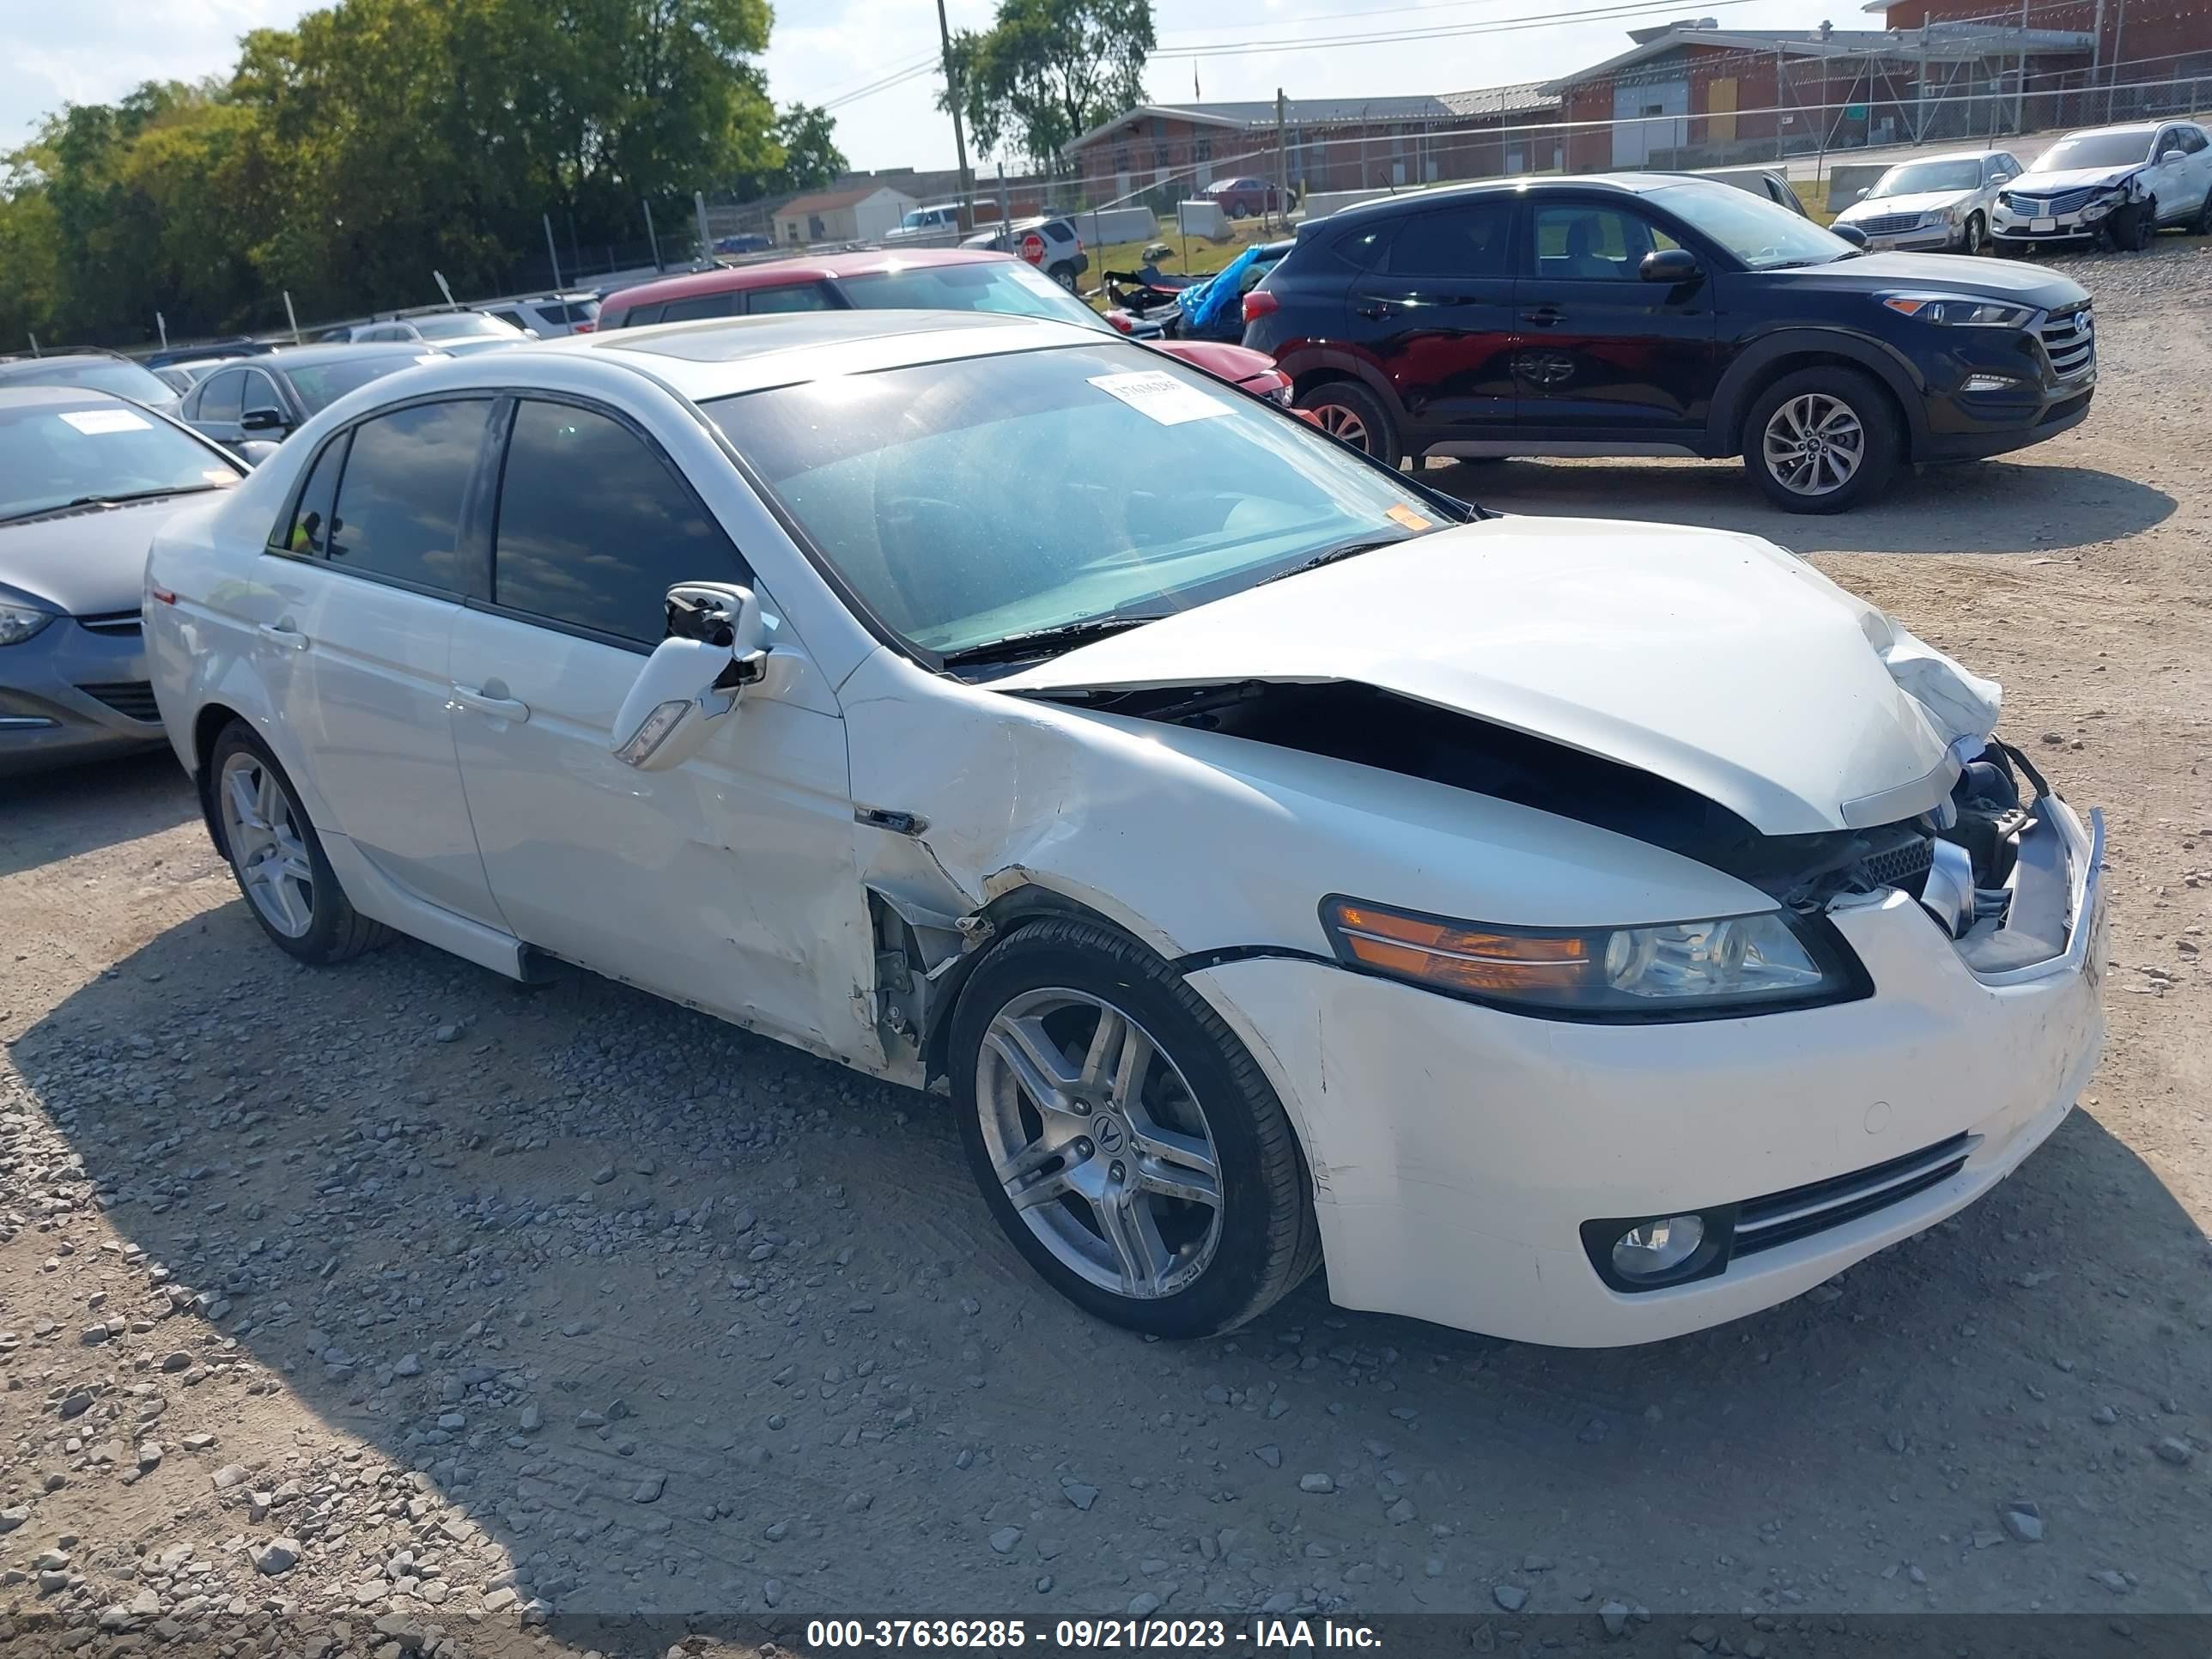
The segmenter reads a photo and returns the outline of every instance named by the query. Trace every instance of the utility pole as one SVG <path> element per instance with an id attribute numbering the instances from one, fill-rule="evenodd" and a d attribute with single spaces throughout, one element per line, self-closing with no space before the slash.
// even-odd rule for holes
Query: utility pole
<path id="1" fill-rule="evenodd" d="M 549 212 L 542 215 L 542 218 L 551 267 L 553 288 L 557 294 L 562 288 L 562 271 Z"/>
<path id="2" fill-rule="evenodd" d="M 1282 216 L 1282 226 L 1287 229 L 1289 210 L 1285 131 L 1286 101 L 1283 90 L 1279 87 L 1275 101 L 1275 121 L 1277 148 L 1277 207 Z"/>
<path id="3" fill-rule="evenodd" d="M 936 0 L 939 22 L 943 66 L 956 143 L 956 153 L 959 179 L 958 198 L 956 210 L 957 225 L 963 235 L 973 229 L 972 203 L 973 184 L 965 143 L 961 92 L 956 75 L 945 0 Z"/>
<path id="4" fill-rule="evenodd" d="M 2024 98 L 2028 43 L 2027 35 L 2029 22 L 2028 0 L 2021 0 L 2021 38 L 2018 53 L 2012 130 L 2015 135 L 2024 131 Z"/>
<path id="5" fill-rule="evenodd" d="M 711 263 L 713 259 L 712 243 L 707 206 L 703 191 L 695 191 L 695 207 L 699 240 L 699 257 L 702 262 Z"/>
<path id="6" fill-rule="evenodd" d="M 649 200 L 641 198 L 641 204 L 656 271 L 665 271 L 651 212 Z"/>

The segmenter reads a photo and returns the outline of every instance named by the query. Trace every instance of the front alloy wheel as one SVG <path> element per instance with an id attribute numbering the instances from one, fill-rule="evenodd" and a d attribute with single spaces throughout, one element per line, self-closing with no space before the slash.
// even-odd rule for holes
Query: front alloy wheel
<path id="1" fill-rule="evenodd" d="M 1060 987 L 1025 993 L 1002 1008 L 988 1027 L 975 1090 L 982 1133 L 1001 1189 L 1030 1231 L 1062 1265 L 1092 1285 L 1127 1298 L 1150 1300 L 1170 1295 L 1202 1275 L 1218 1244 L 1222 1205 L 1218 1156 L 1203 1111 L 1182 1072 L 1130 1014 L 1098 996 Z"/>
<path id="2" fill-rule="evenodd" d="M 1320 1259 L 1310 1177 L 1281 1102 L 1243 1044 L 1174 965 L 1118 930 L 1084 917 L 1030 919 L 1008 931 L 975 963 L 953 1010 L 945 1054 L 963 1147 L 988 1207 L 1010 1242 L 1050 1285 L 1092 1315 L 1157 1337 L 1188 1338 L 1219 1334 L 1255 1316 L 1307 1277 Z"/>
<path id="3" fill-rule="evenodd" d="M 1970 256 L 1978 256 L 1986 252 L 1988 241 L 1985 221 L 1980 213 L 1969 214 L 1964 229 L 1962 252 Z"/>
<path id="4" fill-rule="evenodd" d="M 1816 498 L 1845 489 L 1857 473 L 1866 456 L 1867 433 L 1858 413 L 1840 398 L 1825 392 L 1808 392 L 1787 399 L 1773 413 L 1765 425 L 1761 447 L 1769 470 L 1784 488 L 1796 495 Z"/>

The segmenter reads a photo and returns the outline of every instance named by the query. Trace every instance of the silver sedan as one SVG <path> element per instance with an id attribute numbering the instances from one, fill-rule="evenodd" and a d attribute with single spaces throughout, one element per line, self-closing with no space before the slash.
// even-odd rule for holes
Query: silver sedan
<path id="1" fill-rule="evenodd" d="M 1998 188 L 2021 172 L 2020 162 L 2008 152 L 1985 149 L 1917 159 L 1891 167 L 1875 185 L 1836 216 L 1836 228 L 1851 227 L 1865 236 L 1869 249 L 1982 253 L 1988 248 L 1991 210 Z"/>

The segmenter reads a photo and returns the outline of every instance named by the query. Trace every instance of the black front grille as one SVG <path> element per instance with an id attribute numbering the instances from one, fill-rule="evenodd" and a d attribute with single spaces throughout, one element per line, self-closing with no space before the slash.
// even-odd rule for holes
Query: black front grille
<path id="1" fill-rule="evenodd" d="M 1932 865 L 1932 839 L 1923 836 L 1900 846 L 1874 854 L 1864 861 L 1863 868 L 1872 884 L 1899 889 L 1917 896 Z"/>
<path id="2" fill-rule="evenodd" d="M 110 636 L 139 636 L 143 631 L 142 612 L 136 609 L 125 611 L 82 615 L 76 618 L 80 626 L 94 633 Z"/>
<path id="3" fill-rule="evenodd" d="M 1740 1206 L 1735 1227 L 1733 1255 L 1741 1257 L 1833 1228 L 1887 1207 L 1944 1181 L 1960 1170 L 1978 1139 L 1963 1132 L 1936 1145 L 1861 1170 L 1747 1201 Z"/>
<path id="4" fill-rule="evenodd" d="M 160 715 L 149 682 L 124 682 L 82 684 L 77 689 L 130 719 L 148 723 L 159 722 Z"/>

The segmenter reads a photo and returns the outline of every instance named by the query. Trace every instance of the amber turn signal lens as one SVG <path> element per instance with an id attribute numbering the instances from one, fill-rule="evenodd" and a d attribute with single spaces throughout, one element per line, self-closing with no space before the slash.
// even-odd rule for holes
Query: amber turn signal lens
<path id="1" fill-rule="evenodd" d="M 1354 961 L 1381 971 L 1467 991 L 1503 995 L 1536 991 L 1556 995 L 1581 983 L 1593 969 L 1592 942 L 1577 934 L 1538 935 L 1489 932 L 1336 900 L 1326 907 L 1331 929 Z"/>

